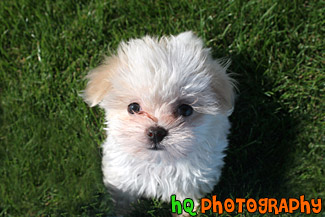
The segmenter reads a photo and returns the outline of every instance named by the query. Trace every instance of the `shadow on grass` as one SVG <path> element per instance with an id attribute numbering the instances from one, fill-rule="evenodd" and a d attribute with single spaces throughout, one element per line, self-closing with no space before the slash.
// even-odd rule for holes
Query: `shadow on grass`
<path id="1" fill-rule="evenodd" d="M 264 75 L 265 69 L 259 69 L 243 55 L 232 56 L 233 63 L 230 70 L 237 74 L 238 87 L 239 91 L 234 112 L 231 117 L 232 127 L 231 134 L 229 138 L 229 146 L 225 160 L 226 163 L 219 183 L 215 188 L 213 192 L 221 201 L 229 197 L 240 198 L 250 197 L 255 198 L 266 197 L 270 198 L 289 197 L 291 188 L 287 182 L 287 167 L 290 166 L 292 153 L 294 149 L 297 121 L 292 118 L 289 114 L 278 102 L 278 97 L 269 91 L 274 84 L 271 79 Z"/>

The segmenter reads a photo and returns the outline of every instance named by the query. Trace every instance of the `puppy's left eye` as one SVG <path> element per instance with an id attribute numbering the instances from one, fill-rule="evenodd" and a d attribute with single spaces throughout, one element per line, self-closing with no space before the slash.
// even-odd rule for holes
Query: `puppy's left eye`
<path id="1" fill-rule="evenodd" d="M 137 103 L 132 103 L 128 105 L 128 109 L 127 109 L 130 114 L 138 113 L 141 109 L 140 105 Z"/>
<path id="2" fill-rule="evenodd" d="M 183 104 L 179 106 L 177 110 L 177 114 L 185 117 L 189 116 L 193 113 L 193 109 L 190 105 L 184 104 Z"/>

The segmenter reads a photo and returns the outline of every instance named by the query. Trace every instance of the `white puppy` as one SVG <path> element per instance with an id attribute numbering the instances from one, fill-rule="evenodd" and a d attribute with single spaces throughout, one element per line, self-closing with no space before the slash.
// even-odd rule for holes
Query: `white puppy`
<path id="1" fill-rule="evenodd" d="M 120 212 L 128 210 L 127 206 L 139 197 L 158 198 L 168 202 L 171 195 L 176 194 L 177 200 L 192 199 L 197 203 L 200 198 L 211 191 L 219 179 L 223 165 L 224 151 L 228 145 L 227 136 L 230 126 L 228 118 L 232 111 L 234 95 L 232 81 L 226 73 L 227 67 L 212 59 L 209 49 L 203 47 L 203 42 L 191 32 L 185 32 L 176 36 L 164 37 L 158 39 L 147 36 L 141 39 L 135 39 L 121 43 L 116 54 L 107 58 L 101 65 L 91 71 L 88 76 L 89 81 L 84 94 L 84 100 L 92 106 L 98 105 L 105 110 L 107 123 L 107 138 L 102 146 L 103 152 L 102 167 L 104 178 L 104 182 L 118 206 Z"/>

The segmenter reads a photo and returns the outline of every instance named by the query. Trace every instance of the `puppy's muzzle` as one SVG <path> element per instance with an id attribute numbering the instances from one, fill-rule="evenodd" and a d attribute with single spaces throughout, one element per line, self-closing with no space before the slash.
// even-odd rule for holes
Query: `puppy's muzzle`
<path id="1" fill-rule="evenodd" d="M 149 140 L 153 142 L 153 146 L 150 149 L 158 150 L 159 148 L 159 143 L 167 136 L 168 132 L 167 130 L 161 127 L 156 126 L 154 127 L 150 127 L 147 132 L 147 137 L 148 135 Z"/>

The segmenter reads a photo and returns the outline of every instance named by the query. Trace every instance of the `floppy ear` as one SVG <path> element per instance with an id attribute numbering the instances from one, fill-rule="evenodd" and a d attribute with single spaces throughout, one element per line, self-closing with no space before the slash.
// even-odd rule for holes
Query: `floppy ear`
<path id="1" fill-rule="evenodd" d="M 213 67 L 213 72 L 211 73 L 212 77 L 212 88 L 216 95 L 220 103 L 219 105 L 221 111 L 229 116 L 233 111 L 234 107 L 235 91 L 234 92 L 235 86 L 235 81 L 226 73 L 227 69 L 230 64 L 230 60 L 225 64 L 220 63 L 214 60 L 212 65 Z"/>
<path id="2" fill-rule="evenodd" d="M 111 56 L 113 57 L 107 57 L 100 66 L 90 71 L 86 78 L 89 80 L 83 96 L 84 100 L 92 107 L 95 106 L 101 102 L 106 94 L 110 91 L 112 85 L 111 85 L 110 81 L 113 75 L 116 71 L 119 64 L 119 59 L 115 56 Z"/>

